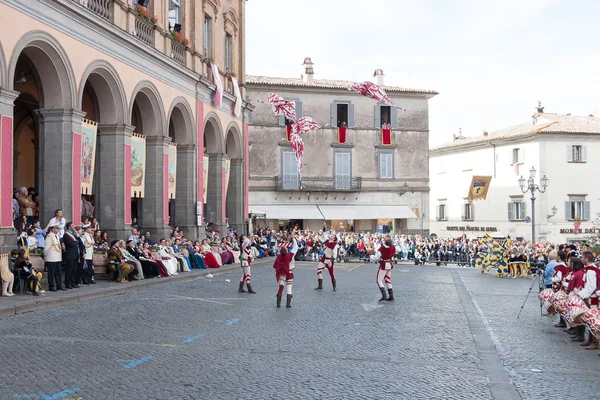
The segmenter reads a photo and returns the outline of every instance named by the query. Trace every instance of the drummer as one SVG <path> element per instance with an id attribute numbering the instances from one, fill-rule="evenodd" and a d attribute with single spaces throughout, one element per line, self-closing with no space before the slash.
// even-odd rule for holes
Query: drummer
<path id="1" fill-rule="evenodd" d="M 584 271 L 584 287 L 579 293 L 579 295 L 591 309 L 598 309 L 598 298 L 596 295 L 598 279 L 600 276 L 600 271 L 594 264 L 594 257 L 593 253 L 589 251 L 582 252 L 582 260 L 585 266 L 583 269 Z M 587 350 L 594 350 L 599 348 L 599 342 L 590 330 L 587 341 L 581 344 Z"/>

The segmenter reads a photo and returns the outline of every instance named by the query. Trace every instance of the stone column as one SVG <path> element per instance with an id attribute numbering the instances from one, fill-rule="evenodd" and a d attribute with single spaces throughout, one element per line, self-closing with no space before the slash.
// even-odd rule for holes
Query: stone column
<path id="1" fill-rule="evenodd" d="M 198 229 L 196 211 L 197 170 L 196 161 L 197 163 L 196 145 L 192 144 L 177 145 L 177 170 L 176 193 L 176 198 L 171 201 L 172 208 L 171 213 L 172 226 L 177 226 L 182 230 L 188 238 L 198 238 Z"/>
<path id="2" fill-rule="evenodd" d="M 244 224 L 245 219 L 243 214 L 244 210 L 244 180 L 243 159 L 232 159 L 230 166 L 230 176 L 227 194 L 226 205 L 226 215 L 231 229 L 236 229 L 239 236 L 246 231 Z"/>
<path id="3" fill-rule="evenodd" d="M 142 211 L 139 220 L 140 227 L 145 231 L 150 231 L 155 241 L 169 236 L 169 226 L 165 220 L 164 213 L 165 202 L 167 201 L 167 193 L 165 193 L 165 176 L 168 172 L 164 165 L 164 158 L 168 153 L 168 145 L 170 142 L 170 138 L 165 136 L 146 136 L 146 169 L 145 192 L 143 200 L 141 202 Z"/>
<path id="4" fill-rule="evenodd" d="M 0 184 L 2 189 L 0 192 L 0 248 L 3 252 L 10 251 L 15 246 L 15 234 L 12 229 L 13 223 L 12 198 L 13 178 L 13 132 L 14 134 L 13 119 L 14 102 L 20 93 L 2 88 L 0 88 Z"/>
<path id="5" fill-rule="evenodd" d="M 35 110 L 38 119 L 40 151 L 39 150 L 40 220 L 47 221 L 54 216 L 55 209 L 62 208 L 65 220 L 71 221 L 73 213 L 73 133 L 81 133 L 81 125 L 85 113 L 75 110 L 68 110 L 56 108 Z"/>
<path id="6" fill-rule="evenodd" d="M 221 153 L 216 153 L 214 154 L 208 154 L 209 158 L 208 185 L 205 222 L 209 224 L 209 229 L 212 226 L 217 226 L 213 229 L 219 230 L 222 238 L 226 230 L 226 225 L 224 224 L 223 211 L 223 203 L 222 199 L 223 189 L 223 160 L 225 155 Z"/>
<path id="7" fill-rule="evenodd" d="M 98 143 L 96 153 L 95 177 L 98 181 L 94 186 L 96 190 L 95 194 L 96 205 L 95 214 L 98 218 L 102 231 L 107 230 L 110 240 L 119 239 L 125 239 L 130 233 L 130 227 L 125 224 L 125 209 L 126 205 L 125 198 L 126 194 L 125 169 L 125 145 L 131 143 L 131 137 L 134 127 L 124 124 L 104 124 L 98 126 Z"/>

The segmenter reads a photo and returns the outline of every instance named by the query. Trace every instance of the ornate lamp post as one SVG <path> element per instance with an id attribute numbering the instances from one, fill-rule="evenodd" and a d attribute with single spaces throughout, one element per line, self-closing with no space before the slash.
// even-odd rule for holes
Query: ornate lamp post
<path id="1" fill-rule="evenodd" d="M 533 166 L 530 171 L 530 176 L 527 182 L 523 176 L 521 176 L 518 182 L 520 188 L 523 193 L 531 192 L 532 220 L 532 244 L 536 243 L 535 242 L 535 192 L 538 191 L 541 193 L 545 192 L 549 182 L 549 178 L 544 175 L 540 180 L 540 184 L 535 184 L 536 171 Z"/>

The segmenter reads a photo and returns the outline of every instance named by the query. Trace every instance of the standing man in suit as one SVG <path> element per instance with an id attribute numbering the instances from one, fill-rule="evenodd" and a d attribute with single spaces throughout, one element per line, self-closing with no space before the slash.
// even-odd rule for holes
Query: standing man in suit
<path id="1" fill-rule="evenodd" d="M 61 286 L 61 279 L 62 250 L 59 235 L 59 223 L 55 223 L 50 226 L 50 233 L 46 236 L 45 245 L 43 253 L 45 257 L 45 262 L 48 273 L 48 282 L 50 291 L 67 290 Z"/>
<path id="2" fill-rule="evenodd" d="M 68 222 L 65 227 L 66 231 L 63 237 L 63 243 L 65 247 L 65 257 L 66 263 L 64 280 L 66 289 L 72 289 L 77 288 L 75 281 L 75 275 L 77 268 L 79 257 L 79 246 L 72 222 Z"/>

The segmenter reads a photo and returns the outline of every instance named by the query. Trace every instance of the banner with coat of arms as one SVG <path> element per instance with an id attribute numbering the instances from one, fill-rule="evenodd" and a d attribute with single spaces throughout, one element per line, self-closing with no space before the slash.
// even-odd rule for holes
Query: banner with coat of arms
<path id="1" fill-rule="evenodd" d="M 95 159 L 97 136 L 97 123 L 93 121 L 84 119 L 82 125 L 81 165 L 81 194 L 87 195 L 91 195 L 94 175 Z"/>
<path id="2" fill-rule="evenodd" d="M 468 195 L 468 200 L 472 201 L 473 200 L 484 200 L 486 199 L 489 188 L 491 182 L 492 176 L 473 176 Z"/>
<path id="3" fill-rule="evenodd" d="M 203 200 L 206 205 L 207 201 L 207 196 L 208 182 L 209 162 L 209 157 L 205 155 L 203 157 Z"/>
<path id="4" fill-rule="evenodd" d="M 146 152 L 146 137 L 140 134 L 133 133 L 131 140 L 131 197 L 144 198 L 145 182 Z"/>
<path id="5" fill-rule="evenodd" d="M 223 166 L 225 174 L 225 185 L 224 190 L 225 198 L 226 198 L 228 190 L 228 188 L 230 177 L 231 160 L 229 159 L 224 159 L 223 162 Z"/>
<path id="6" fill-rule="evenodd" d="M 177 147 L 175 143 L 170 143 L 168 147 L 168 199 L 175 199 L 176 195 L 176 180 L 177 158 Z"/>

